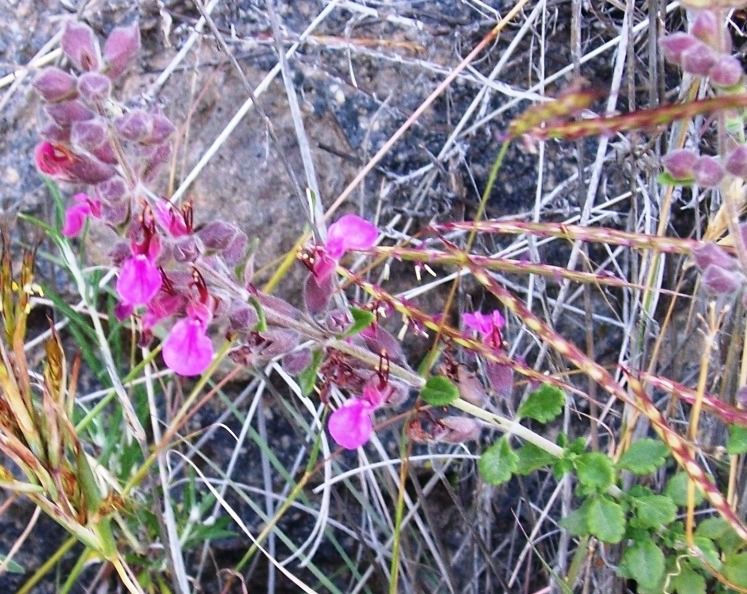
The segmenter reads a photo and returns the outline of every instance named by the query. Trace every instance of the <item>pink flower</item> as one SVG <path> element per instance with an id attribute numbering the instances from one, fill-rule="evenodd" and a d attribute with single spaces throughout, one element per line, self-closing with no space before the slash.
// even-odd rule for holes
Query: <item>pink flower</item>
<path id="1" fill-rule="evenodd" d="M 153 259 L 145 254 L 134 254 L 123 262 L 116 287 L 117 291 L 123 302 L 132 305 L 145 305 L 156 295 L 162 284 L 161 274 Z"/>
<path id="2" fill-rule="evenodd" d="M 374 411 L 383 403 L 385 396 L 381 389 L 375 385 L 368 384 L 364 386 L 362 398 L 351 398 L 331 414 L 328 421 L 328 429 L 335 442 L 345 449 L 354 450 L 368 442 L 373 432 L 373 423 L 372 416 Z"/>
<path id="3" fill-rule="evenodd" d="M 156 201 L 154 211 L 159 224 L 173 237 L 179 237 L 188 235 L 191 231 L 181 212 L 178 211 L 170 202 L 164 201 Z"/>
<path id="4" fill-rule="evenodd" d="M 194 376 L 202 374 L 212 362 L 213 350 L 211 339 L 206 334 L 209 315 L 206 308 L 197 306 L 188 306 L 187 317 L 175 323 L 163 344 L 162 354 L 165 364 L 176 373 L 185 376 Z"/>
<path id="5" fill-rule="evenodd" d="M 311 268 L 318 284 L 327 279 L 334 271 L 339 261 L 348 250 L 366 250 L 373 246 L 378 234 L 377 228 L 371 223 L 355 215 L 345 215 L 329 226 L 327 240 L 324 246 L 316 250 Z"/>
<path id="6" fill-rule="evenodd" d="M 45 141 L 38 145 L 35 150 L 35 162 L 39 170 L 46 175 L 55 178 L 68 178 L 68 168 L 74 164 L 75 160 L 73 155 L 66 148 L 56 146 L 49 142 Z"/>
<path id="7" fill-rule="evenodd" d="M 327 240 L 325 246 L 327 254 L 334 260 L 338 261 L 348 250 L 366 250 L 373 246 L 377 238 L 378 230 L 373 224 L 355 215 L 345 215 L 329 226 Z"/>
<path id="8" fill-rule="evenodd" d="M 463 319 L 465 326 L 479 333 L 482 337 L 488 346 L 498 349 L 502 348 L 503 344 L 501 329 L 505 324 L 505 320 L 499 310 L 494 310 L 491 314 L 487 315 L 477 312 L 464 314 Z"/>
<path id="9" fill-rule="evenodd" d="M 65 214 L 65 221 L 62 230 L 63 237 L 73 237 L 79 234 L 85 222 L 87 216 L 93 216 L 97 218 L 101 216 L 101 201 L 90 198 L 86 193 L 79 193 L 73 196 L 74 204 L 68 208 Z"/>

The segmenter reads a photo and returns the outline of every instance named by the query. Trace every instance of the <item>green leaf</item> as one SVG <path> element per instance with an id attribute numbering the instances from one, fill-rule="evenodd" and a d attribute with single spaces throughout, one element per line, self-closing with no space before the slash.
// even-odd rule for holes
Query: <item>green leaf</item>
<path id="1" fill-rule="evenodd" d="M 642 475 L 649 474 L 653 472 L 664 464 L 669 451 L 666 445 L 662 442 L 655 439 L 648 438 L 634 442 L 621 457 L 617 464 L 617 468 L 621 470 L 629 470 L 635 474 Z"/>
<path id="2" fill-rule="evenodd" d="M 737 554 L 728 556 L 725 561 L 722 570 L 725 577 L 736 585 L 743 587 L 747 587 L 747 552 Z"/>
<path id="3" fill-rule="evenodd" d="M 432 376 L 427 381 L 421 392 L 421 396 L 425 402 L 433 406 L 446 406 L 458 398 L 459 394 L 458 388 L 447 378 L 443 376 Z"/>
<path id="4" fill-rule="evenodd" d="M 317 375 L 323 359 L 323 354 L 321 350 L 317 350 L 313 352 L 312 361 L 303 371 L 301 371 L 298 378 L 299 382 L 299 386 L 304 397 L 308 397 L 313 391 L 317 379 Z"/>
<path id="5" fill-rule="evenodd" d="M 349 329 L 342 335 L 343 338 L 355 335 L 371 325 L 375 320 L 375 316 L 372 312 L 353 307 L 349 311 L 353 319 L 353 322 Z"/>
<path id="6" fill-rule="evenodd" d="M 717 541 L 731 528 L 728 522 L 718 515 L 717 517 L 708 518 L 699 522 L 695 530 L 694 535 Z"/>
<path id="7" fill-rule="evenodd" d="M 633 499 L 632 502 L 635 509 L 635 518 L 630 523 L 638 528 L 657 528 L 668 525 L 676 519 L 677 507 L 669 497 L 661 495 L 651 495 Z"/>
<path id="8" fill-rule="evenodd" d="M 621 506 L 617 503 L 603 496 L 588 499 L 587 520 L 589 533 L 604 542 L 615 544 L 621 541 L 625 532 L 625 517 Z"/>
<path id="9" fill-rule="evenodd" d="M 584 486 L 596 490 L 601 491 L 605 490 L 612 485 L 615 479 L 615 470 L 612 462 L 607 455 L 597 452 L 591 452 L 580 455 L 576 460 L 575 465 L 579 481 Z"/>
<path id="10" fill-rule="evenodd" d="M 658 586 L 665 576 L 665 556 L 659 547 L 652 540 L 648 539 L 634 543 L 623 552 L 621 568 L 625 575 L 633 579 L 640 585 L 647 589 L 652 589 Z"/>
<path id="11" fill-rule="evenodd" d="M 694 544 L 700 549 L 706 562 L 713 568 L 717 570 L 721 570 L 722 564 L 719 551 L 715 544 L 712 540 L 703 537 L 695 536 L 693 539 Z"/>
<path id="12" fill-rule="evenodd" d="M 683 564 L 680 573 L 671 577 L 670 582 L 672 591 L 678 594 L 706 594 L 706 582 L 705 577 L 688 566 Z"/>
<path id="13" fill-rule="evenodd" d="M 727 453 L 731 455 L 737 455 L 747 453 L 747 427 L 738 425 L 734 425 L 729 428 L 729 436 L 727 442 Z"/>
<path id="14" fill-rule="evenodd" d="M 561 527 L 567 530 L 572 536 L 583 536 L 589 534 L 588 517 L 588 505 L 585 504 L 573 511 L 567 516 L 561 519 L 559 523 Z"/>
<path id="15" fill-rule="evenodd" d="M 550 465 L 556 462 L 557 458 L 536 445 L 532 443 L 525 443 L 515 452 L 518 457 L 518 461 L 516 470 L 516 474 L 526 476 L 539 469 Z"/>
<path id="16" fill-rule="evenodd" d="M 687 474 L 683 472 L 679 472 L 668 480 L 664 490 L 664 494 L 672 499 L 676 505 L 683 507 L 687 505 L 687 486 L 689 478 Z M 695 506 L 700 505 L 703 500 L 702 492 L 696 486 L 695 491 Z"/>
<path id="17" fill-rule="evenodd" d="M 510 447 L 507 436 L 504 436 L 483 452 L 478 463 L 478 468 L 484 480 L 493 485 L 498 485 L 506 482 L 510 480 L 511 476 L 516 470 L 518 463 L 518 457 Z"/>
<path id="18" fill-rule="evenodd" d="M 573 461 L 567 458 L 560 458 L 553 466 L 553 475 L 558 481 L 566 474 L 570 472 L 574 469 Z"/>
<path id="19" fill-rule="evenodd" d="M 691 185 L 694 183 L 694 179 L 685 178 L 683 179 L 679 179 L 675 178 L 667 172 L 663 172 L 658 175 L 656 179 L 659 184 L 664 185 L 672 185 L 676 186 Z"/>
<path id="20" fill-rule="evenodd" d="M 531 418 L 540 422 L 545 423 L 554 419 L 561 413 L 565 400 L 563 391 L 556 387 L 548 384 L 544 384 L 535 391 L 531 393 L 518 409 L 517 414 L 517 419 L 526 418 Z"/>

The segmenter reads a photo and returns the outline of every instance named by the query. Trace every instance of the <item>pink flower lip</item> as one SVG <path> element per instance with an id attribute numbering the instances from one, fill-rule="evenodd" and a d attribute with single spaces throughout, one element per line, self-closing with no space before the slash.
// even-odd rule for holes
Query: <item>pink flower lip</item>
<path id="1" fill-rule="evenodd" d="M 101 204 L 99 200 L 90 198 L 87 194 L 80 193 L 73 196 L 74 204 L 68 208 L 65 214 L 65 221 L 62 230 L 63 237 L 73 237 L 79 234 L 88 216 L 101 217 Z"/>
<path id="2" fill-rule="evenodd" d="M 328 427 L 330 434 L 335 442 L 342 447 L 349 450 L 354 450 L 368 442 L 373 432 L 372 414 L 374 407 L 367 401 L 361 398 L 351 398 L 331 414 L 328 421 Z"/>
<path id="3" fill-rule="evenodd" d="M 134 254 L 123 262 L 117 282 L 116 289 L 122 300 L 131 305 L 145 305 L 154 297 L 161 287 L 163 280 L 160 272 L 153 259 L 145 254 Z"/>
<path id="4" fill-rule="evenodd" d="M 209 366 L 212 360 L 213 352 L 212 342 L 206 334 L 207 325 L 204 320 L 199 317 L 189 316 L 176 322 L 163 344 L 162 354 L 164 361 L 169 368 L 176 373 L 183 376 L 196 376 L 202 374 Z"/>
<path id="5" fill-rule="evenodd" d="M 355 215 L 344 215 L 329 227 L 325 246 L 327 254 L 334 260 L 339 260 L 348 250 L 366 250 L 374 245 L 379 232 L 372 223 Z"/>

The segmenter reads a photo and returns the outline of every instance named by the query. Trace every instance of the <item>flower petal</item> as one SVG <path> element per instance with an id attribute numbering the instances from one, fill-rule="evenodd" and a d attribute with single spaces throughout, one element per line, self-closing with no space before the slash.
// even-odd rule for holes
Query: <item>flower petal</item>
<path id="1" fill-rule="evenodd" d="M 184 318 L 175 323 L 171 331 L 163 343 L 162 356 L 167 366 L 179 375 L 188 376 L 194 376 L 202 374 L 211 363 L 213 354 L 212 342 L 205 334 L 205 325 L 200 319 Z"/>
<path id="2" fill-rule="evenodd" d="M 329 226 L 327 240 L 325 246 L 327 252 L 332 259 L 339 260 L 347 250 L 366 250 L 373 246 L 378 235 L 378 230 L 372 223 L 355 215 L 345 215 Z"/>
<path id="3" fill-rule="evenodd" d="M 352 398 L 331 414 L 328 421 L 328 429 L 335 442 L 345 449 L 354 450 L 368 442 L 373 431 L 372 408 L 366 401 L 356 398 Z"/>
<path id="4" fill-rule="evenodd" d="M 142 254 L 136 254 L 125 260 L 122 265 L 116 287 L 118 293 L 124 302 L 134 305 L 145 305 L 156 295 L 162 284 L 162 278 L 160 272 L 152 260 Z"/>

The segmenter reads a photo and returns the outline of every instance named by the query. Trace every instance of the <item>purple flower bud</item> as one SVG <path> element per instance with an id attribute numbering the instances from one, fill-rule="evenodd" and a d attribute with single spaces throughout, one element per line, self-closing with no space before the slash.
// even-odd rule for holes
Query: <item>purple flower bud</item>
<path id="1" fill-rule="evenodd" d="M 726 251 L 714 243 L 708 243 L 694 250 L 692 255 L 696 265 L 701 271 L 712 265 L 719 267 L 726 270 L 736 270 L 738 266 L 737 261 Z"/>
<path id="2" fill-rule="evenodd" d="M 735 86 L 741 82 L 744 72 L 740 62 L 737 58 L 731 55 L 726 55 L 720 57 L 710 70 L 709 75 L 712 83 L 719 87 L 727 88 Z"/>
<path id="3" fill-rule="evenodd" d="M 58 102 L 72 99 L 76 97 L 77 93 L 76 78 L 56 67 L 47 67 L 37 76 L 32 84 L 34 88 L 45 101 L 52 102 Z"/>
<path id="4" fill-rule="evenodd" d="M 109 98 L 111 91 L 111 82 L 106 76 L 93 72 L 88 72 L 81 75 L 78 81 L 78 91 L 83 98 L 90 103 L 94 103 L 103 101 Z"/>
<path id="5" fill-rule="evenodd" d="M 79 100 L 73 100 L 47 105 L 44 109 L 47 114 L 61 127 L 70 127 L 74 121 L 80 121 L 89 120 L 93 118 L 95 114 Z"/>
<path id="6" fill-rule="evenodd" d="M 717 158 L 709 156 L 701 156 L 696 162 L 693 168 L 694 175 L 696 184 L 702 187 L 715 187 L 720 183 L 726 172 Z"/>
<path id="7" fill-rule="evenodd" d="M 101 118 L 97 117 L 92 119 L 74 122 L 71 129 L 71 144 L 79 146 L 88 151 L 91 151 L 102 145 L 108 138 L 107 132 L 108 132 L 106 124 Z"/>
<path id="8" fill-rule="evenodd" d="M 167 144 L 166 144 L 155 147 L 154 148 L 147 157 L 141 172 L 141 177 L 143 182 L 152 182 L 162 168 L 164 164 L 166 164 L 171 154 L 171 147 Z"/>
<path id="9" fill-rule="evenodd" d="M 119 225 L 125 222 L 129 216 L 130 202 L 123 200 L 118 202 L 102 202 L 101 209 L 102 214 L 101 218 L 111 225 Z"/>
<path id="10" fill-rule="evenodd" d="M 112 203 L 118 202 L 126 197 L 127 191 L 126 185 L 123 179 L 119 177 L 114 177 L 106 181 L 95 186 L 95 193 L 101 200 Z"/>
<path id="11" fill-rule="evenodd" d="M 217 220 L 207 224 L 198 231 L 198 235 L 207 249 L 214 250 L 223 250 L 228 247 L 236 234 L 240 233 L 238 227 L 230 223 Z"/>
<path id="12" fill-rule="evenodd" d="M 202 243 L 199 238 L 193 235 L 186 235 L 175 239 L 172 250 L 174 259 L 178 262 L 194 262 L 203 252 L 203 248 Z"/>
<path id="13" fill-rule="evenodd" d="M 683 53 L 698 43 L 698 39 L 687 33 L 679 32 L 664 37 L 660 39 L 659 44 L 665 59 L 670 62 L 682 66 Z"/>
<path id="14" fill-rule="evenodd" d="M 229 266 L 233 266 L 239 263 L 245 257 L 248 241 L 247 236 L 243 232 L 239 231 L 234 237 L 226 248 L 222 253 L 222 257 Z"/>
<path id="15" fill-rule="evenodd" d="M 719 55 L 714 50 L 704 43 L 700 42 L 696 42 L 693 46 L 684 51 L 682 55 L 682 69 L 686 72 L 702 77 L 709 76 L 711 69 L 719 59 Z"/>
<path id="16" fill-rule="evenodd" d="M 50 119 L 41 129 L 40 133 L 43 138 L 56 144 L 67 144 L 70 139 L 70 126 L 61 126 Z"/>
<path id="17" fill-rule="evenodd" d="M 166 142 L 176 129 L 169 119 L 159 113 L 150 114 L 152 125 L 150 133 L 143 141 L 146 144 L 156 145 Z"/>
<path id="18" fill-rule="evenodd" d="M 142 110 L 134 110 L 117 119 L 115 123 L 115 127 L 119 135 L 124 139 L 137 142 L 143 141 L 152 132 L 152 119 L 150 115 Z"/>
<path id="19" fill-rule="evenodd" d="M 245 334 L 254 329 L 258 321 L 256 310 L 252 307 L 242 302 L 233 301 L 228 315 L 229 323 L 229 328 L 231 331 Z"/>
<path id="20" fill-rule="evenodd" d="M 111 32 L 104 45 L 103 55 L 106 66 L 105 71 L 108 76 L 113 79 L 119 77 L 134 59 L 141 46 L 140 33 L 137 22 L 129 26 L 116 28 Z"/>
<path id="21" fill-rule="evenodd" d="M 743 178 L 747 178 L 747 146 L 743 145 L 740 145 L 727 156 L 725 164 L 725 169 L 732 175 Z"/>
<path id="22" fill-rule="evenodd" d="M 721 295 L 727 295 L 735 293 L 742 285 L 744 281 L 744 277 L 740 272 L 732 270 L 727 270 L 715 265 L 710 265 L 703 272 L 702 279 L 704 287 L 707 293 L 714 296 Z"/>
<path id="23" fill-rule="evenodd" d="M 261 346 L 261 357 L 268 359 L 281 355 L 285 355 L 297 347 L 299 343 L 299 336 L 297 332 L 291 330 L 281 329 L 271 329 L 260 334 L 261 338 L 265 341 Z"/>
<path id="24" fill-rule="evenodd" d="M 331 275 L 319 281 L 313 274 L 309 274 L 304 284 L 304 290 L 303 295 L 305 304 L 308 312 L 312 314 L 319 314 L 326 310 L 334 290 L 334 285 Z"/>
<path id="25" fill-rule="evenodd" d="M 312 354 L 310 349 L 305 348 L 300 350 L 289 353 L 283 357 L 282 364 L 283 367 L 286 372 L 292 375 L 297 375 L 300 373 L 310 365 L 312 361 Z"/>
<path id="26" fill-rule="evenodd" d="M 104 163 L 91 155 L 81 154 L 75 157 L 74 161 L 67 169 L 68 173 L 72 176 L 73 179 L 81 183 L 93 185 L 106 181 L 115 175 L 116 171 L 111 165 Z"/>
<path id="27" fill-rule="evenodd" d="M 66 26 L 61 39 L 61 48 L 73 65 L 79 70 L 83 72 L 98 71 L 101 63 L 99 44 L 91 28 L 84 24 L 69 21 Z"/>
<path id="28" fill-rule="evenodd" d="M 694 176 L 694 168 L 698 158 L 692 151 L 685 149 L 678 149 L 667 154 L 662 157 L 662 163 L 667 172 L 676 180 L 691 180 Z"/>
<path id="29" fill-rule="evenodd" d="M 731 40 L 729 35 L 722 35 L 722 31 L 726 25 L 724 22 L 720 22 L 713 10 L 702 10 L 697 12 L 696 16 L 690 28 L 690 34 L 714 49 L 728 54 L 731 50 Z M 722 36 L 729 47 L 719 47 L 719 40 Z"/>
<path id="30" fill-rule="evenodd" d="M 378 355 L 385 352 L 391 361 L 405 367 L 409 367 L 407 363 L 401 343 L 388 331 L 379 324 L 373 324 L 360 332 L 360 335 L 369 350 Z"/>

